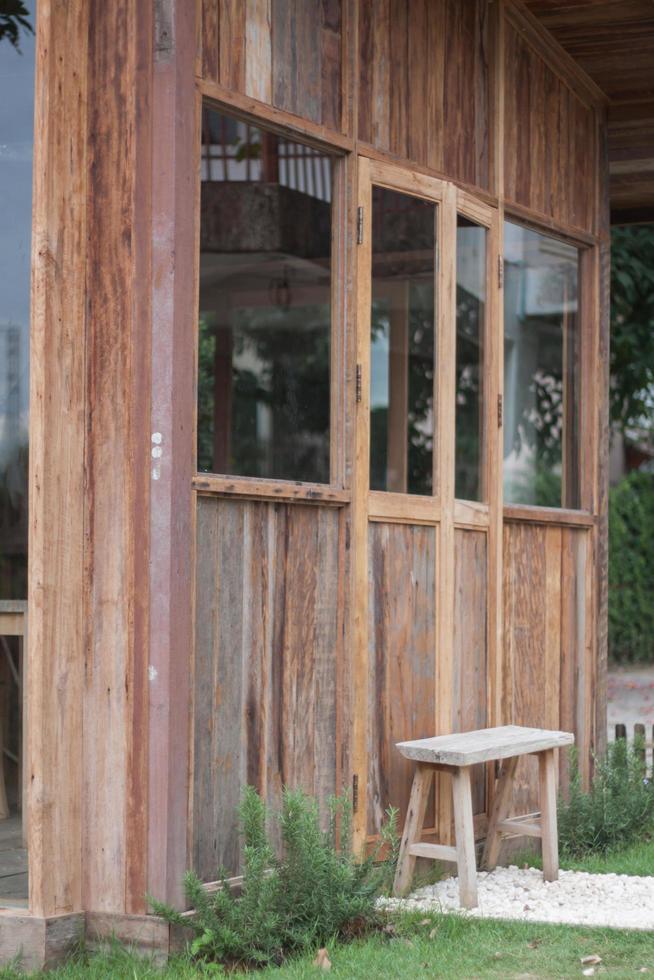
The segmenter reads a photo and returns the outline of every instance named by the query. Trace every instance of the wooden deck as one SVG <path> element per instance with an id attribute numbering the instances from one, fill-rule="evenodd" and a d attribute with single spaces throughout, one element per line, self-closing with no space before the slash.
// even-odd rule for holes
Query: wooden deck
<path id="1" fill-rule="evenodd" d="M 27 907 L 28 891 L 28 867 L 27 850 L 24 846 L 22 836 L 21 817 L 13 814 L 10 818 L 0 821 L 0 905 Z"/>

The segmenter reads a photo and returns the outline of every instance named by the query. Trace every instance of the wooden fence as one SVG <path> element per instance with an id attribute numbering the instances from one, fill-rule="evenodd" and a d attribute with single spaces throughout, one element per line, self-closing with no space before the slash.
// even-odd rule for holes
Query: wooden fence
<path id="1" fill-rule="evenodd" d="M 633 724 L 633 734 L 630 739 L 638 743 L 638 751 L 641 756 L 645 773 L 654 778 L 654 725 L 650 726 L 640 723 Z M 620 723 L 616 723 L 615 728 L 615 739 L 629 739 L 628 726 Z"/>

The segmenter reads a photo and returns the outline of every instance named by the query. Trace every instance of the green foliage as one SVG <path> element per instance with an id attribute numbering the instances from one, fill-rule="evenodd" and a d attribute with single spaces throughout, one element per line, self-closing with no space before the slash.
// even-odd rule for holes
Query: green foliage
<path id="1" fill-rule="evenodd" d="M 153 910 L 169 921 L 191 929 L 195 935 L 190 947 L 191 956 L 199 962 L 251 966 L 282 963 L 288 956 L 323 946 L 331 937 L 358 934 L 374 923 L 376 896 L 388 886 L 397 855 L 396 811 L 390 810 L 378 849 L 358 863 L 351 853 L 351 806 L 344 797 L 331 800 L 328 831 L 321 830 L 317 804 L 300 791 L 284 790 L 281 812 L 275 815 L 281 831 L 282 857 L 276 857 L 266 829 L 269 819 L 266 806 L 254 789 L 247 787 L 239 812 L 244 840 L 244 871 L 241 895 L 235 895 L 223 875 L 222 888 L 209 895 L 193 871 L 185 876 L 185 892 L 193 913 L 185 918 L 168 906 L 152 901 Z M 381 849 L 389 849 L 387 860 L 380 861 Z"/>
<path id="2" fill-rule="evenodd" d="M 654 535 L 648 530 L 654 526 L 654 474 L 637 471 L 632 473 L 610 492 L 609 517 L 609 649 L 612 660 L 620 662 L 654 660 Z"/>
<path id="3" fill-rule="evenodd" d="M 640 752 L 643 746 L 642 741 L 629 746 L 625 738 L 609 744 L 606 759 L 596 761 L 595 771 L 590 791 L 583 792 L 575 751 L 571 753 L 571 780 L 568 800 L 559 801 L 558 822 L 560 847 L 563 857 L 578 858 L 591 854 L 604 854 L 615 848 L 626 847 L 654 831 L 654 785 L 645 778 L 644 768 Z"/>
<path id="4" fill-rule="evenodd" d="M 654 226 L 615 227 L 612 232 L 611 281 L 611 420 L 622 429 L 632 426 L 652 425 L 654 419 L 651 391 L 654 381 Z"/>
<path id="5" fill-rule="evenodd" d="M 28 18 L 29 12 L 22 0 L 0 0 L 0 42 L 5 39 L 20 53 L 20 33 L 21 29 L 27 34 L 34 34 L 34 30 Z"/>

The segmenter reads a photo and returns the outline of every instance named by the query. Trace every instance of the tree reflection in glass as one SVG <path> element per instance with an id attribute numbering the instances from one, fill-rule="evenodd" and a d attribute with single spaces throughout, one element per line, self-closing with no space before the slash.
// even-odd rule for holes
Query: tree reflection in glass
<path id="1" fill-rule="evenodd" d="M 478 501 L 483 500 L 483 388 L 484 342 L 486 307 L 486 229 L 460 215 L 457 219 L 456 280 L 456 441 L 455 468 L 455 496 L 460 499 Z"/>
<path id="2" fill-rule="evenodd" d="M 211 110 L 205 110 L 203 121 L 198 386 L 198 470 L 224 474 L 328 483 L 330 479 L 330 416 L 332 156 Z"/>
<path id="3" fill-rule="evenodd" d="M 578 250 L 567 243 L 509 222 L 505 223 L 504 345 L 504 502 L 574 508 L 579 506 L 579 404 Z"/>
<path id="4" fill-rule="evenodd" d="M 29 339 L 30 305 L 30 265 L 32 206 L 32 164 L 34 97 L 34 3 L 15 0 L 10 5 L 0 6 L 0 88 L 4 97 L 0 99 L 0 599 L 25 599 L 27 595 L 28 477 Z"/>
<path id="5" fill-rule="evenodd" d="M 428 495 L 432 493 L 433 448 L 434 338 L 435 296 L 434 292 L 436 207 L 433 203 L 395 191 L 374 186 L 372 200 L 372 252 L 370 489 Z"/>

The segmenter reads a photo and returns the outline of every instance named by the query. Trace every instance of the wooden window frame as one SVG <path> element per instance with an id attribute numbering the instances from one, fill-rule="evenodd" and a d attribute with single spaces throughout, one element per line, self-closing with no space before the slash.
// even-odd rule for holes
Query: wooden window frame
<path id="1" fill-rule="evenodd" d="M 332 180 L 330 317 L 330 419 L 329 432 L 330 478 L 327 484 L 279 478 L 259 477 L 199 471 L 197 467 L 199 347 L 199 284 L 201 209 L 201 175 L 199 167 L 196 176 L 196 268 L 194 328 L 194 391 L 193 440 L 194 464 L 193 489 L 204 494 L 234 496 L 244 499 L 263 499 L 283 501 L 300 501 L 343 506 L 351 500 L 347 446 L 348 383 L 352 372 L 350 368 L 347 307 L 349 287 L 347 268 L 351 244 L 348 212 L 349 182 L 347 149 L 331 138 L 323 139 L 315 134 L 315 127 L 294 126 L 282 121 L 284 114 L 272 112 L 258 113 L 234 104 L 233 100 L 223 101 L 203 91 L 204 86 L 198 86 L 198 118 L 207 109 L 222 113 L 232 118 L 329 154 L 333 159 Z M 199 157 L 202 136 L 200 128 L 196 136 Z"/>
<path id="2" fill-rule="evenodd" d="M 545 237 L 555 239 L 578 249 L 578 284 L 580 341 L 577 368 L 579 432 L 578 439 L 578 471 L 580 504 L 579 508 L 545 506 L 530 504 L 505 503 L 503 507 L 504 519 L 513 522 L 520 521 L 543 525 L 593 527 L 597 522 L 597 464 L 596 453 L 598 436 L 596 422 L 598 392 L 594 372 L 599 349 L 599 243 L 596 236 L 552 222 L 545 222 L 521 207 L 506 204 L 502 222 L 518 225 Z M 502 361 L 504 354 L 504 305 L 502 296 L 501 316 L 502 328 Z M 502 474 L 503 478 L 503 455 L 502 451 Z M 504 384 L 501 392 L 504 399 Z"/>

